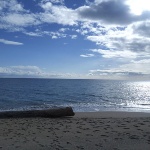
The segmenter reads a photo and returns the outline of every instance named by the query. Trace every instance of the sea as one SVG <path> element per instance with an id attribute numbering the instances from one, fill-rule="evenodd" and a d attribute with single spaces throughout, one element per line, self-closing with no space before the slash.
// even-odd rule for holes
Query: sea
<path id="1" fill-rule="evenodd" d="M 37 110 L 53 108 L 62 107 L 72 107 L 75 112 L 88 112 L 109 111 L 119 111 L 142 112 L 150 112 L 150 81 L 126 81 L 110 80 L 74 79 L 40 79 L 18 78 L 0 78 L 0 111 L 25 110 Z"/>

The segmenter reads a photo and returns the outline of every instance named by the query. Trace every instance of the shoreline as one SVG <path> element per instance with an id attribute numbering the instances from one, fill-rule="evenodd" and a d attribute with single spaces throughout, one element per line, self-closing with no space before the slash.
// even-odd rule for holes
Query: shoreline
<path id="1" fill-rule="evenodd" d="M 61 115 L 57 117 L 56 115 L 56 118 L 63 118 L 67 117 L 76 118 L 106 118 L 104 117 L 109 118 L 126 118 L 130 117 L 132 118 L 137 117 L 135 118 L 142 117 L 150 117 L 150 112 L 141 112 L 125 111 L 107 111 L 109 110 L 104 111 L 88 112 L 77 112 L 72 110 L 72 108 L 71 109 L 73 114 L 74 112 L 74 116 L 72 113 L 70 116 L 64 115 L 66 114 L 62 115 Z M 55 114 L 54 117 L 49 116 L 45 116 L 45 117 L 41 115 L 41 116 L 36 115 L 36 113 L 42 114 L 44 112 L 48 112 L 49 114 L 49 111 L 54 113 L 60 110 L 64 111 L 64 110 L 68 108 L 66 107 L 63 108 L 59 107 L 61 108 L 51 109 L 34 110 L 27 110 L 11 111 L 13 110 L 9 111 L 0 111 L 0 114 L 4 114 L 7 113 L 5 114 L 9 113 L 8 118 L 6 114 L 6 118 L 5 117 L 5 116 L 1 118 L 0 117 L 0 121 L 1 119 L 11 119 L 11 115 L 9 118 L 9 116 L 10 114 L 16 112 L 17 112 L 17 113 L 16 117 L 12 117 L 13 118 L 44 118 L 55 118 Z M 27 112 L 27 116 L 25 117 L 24 117 L 24 113 L 25 115 Z M 32 114 L 33 112 L 34 114 L 33 116 Z M 69 109 L 71 108 L 69 107 L 68 107 Z M 20 112 L 20 116 L 19 114 Z M 31 117 L 30 116 L 31 114 Z"/>
<path id="2" fill-rule="evenodd" d="M 75 112 L 75 116 L 71 117 L 51 118 L 37 118 L 39 117 L 31 118 L 10 118 L 0 119 L 0 149 L 13 150 L 23 150 L 30 149 L 43 150 L 47 150 L 51 149 L 58 150 L 89 150 L 93 149 L 94 150 L 98 149 L 103 150 L 149 150 L 150 146 L 150 113 L 132 112 L 111 112 Z"/>
<path id="3" fill-rule="evenodd" d="M 75 117 L 81 118 L 83 117 L 92 118 L 96 118 L 109 117 L 116 118 L 120 118 L 133 117 L 131 118 L 136 117 L 150 117 L 150 112 L 135 112 L 119 111 L 100 111 L 98 112 L 75 112 Z"/>

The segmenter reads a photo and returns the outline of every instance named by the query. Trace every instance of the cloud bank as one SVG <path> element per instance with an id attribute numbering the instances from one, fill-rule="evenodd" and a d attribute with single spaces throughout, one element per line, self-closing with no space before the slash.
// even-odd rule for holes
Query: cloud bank
<path id="1" fill-rule="evenodd" d="M 71 78 L 69 79 L 76 78 L 84 78 L 85 76 L 77 74 L 71 73 L 64 73 L 50 72 L 46 72 L 45 69 L 43 69 L 37 66 L 11 66 L 7 67 L 0 67 L 0 78 L 5 78 L 3 77 L 12 78 L 10 77 L 19 78 L 65 78 L 63 79 L 67 78 Z"/>

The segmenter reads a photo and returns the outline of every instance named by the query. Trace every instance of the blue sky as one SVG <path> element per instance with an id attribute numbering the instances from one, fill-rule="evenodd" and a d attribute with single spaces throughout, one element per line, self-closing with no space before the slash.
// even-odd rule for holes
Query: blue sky
<path id="1" fill-rule="evenodd" d="M 136 0 L 30 0 L 0 0 L 0 77 L 26 77 L 49 78 L 78 78 L 101 79 L 133 79 L 146 80 L 150 78 L 150 8 L 147 0 Z"/>

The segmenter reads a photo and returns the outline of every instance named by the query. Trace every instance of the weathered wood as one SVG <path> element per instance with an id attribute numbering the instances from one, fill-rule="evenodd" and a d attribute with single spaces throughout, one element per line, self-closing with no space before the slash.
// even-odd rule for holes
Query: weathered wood
<path id="1" fill-rule="evenodd" d="M 51 109 L 41 110 L 37 110 L 21 111 L 10 111 L 0 112 L 0 118 L 25 118 L 38 117 L 53 118 L 62 117 L 69 116 L 73 116 L 76 114 L 72 111 L 74 110 L 70 107 L 66 107 L 64 108 L 57 108 Z"/>

